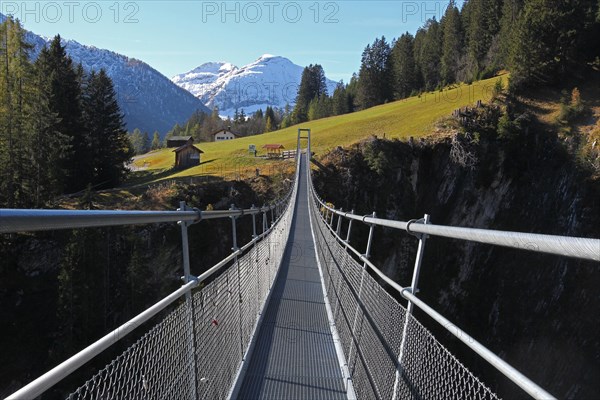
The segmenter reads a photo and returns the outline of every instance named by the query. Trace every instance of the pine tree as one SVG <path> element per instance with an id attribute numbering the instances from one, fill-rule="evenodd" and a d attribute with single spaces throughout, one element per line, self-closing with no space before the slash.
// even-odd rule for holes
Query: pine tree
<path id="1" fill-rule="evenodd" d="M 68 137 L 55 129 L 59 122 L 57 114 L 51 111 L 52 107 L 50 103 L 52 94 L 51 81 L 44 73 L 49 69 L 43 64 L 48 58 L 39 56 L 34 65 L 33 90 L 33 100 L 31 105 L 29 121 L 34 143 L 30 148 L 30 157 L 34 171 L 32 175 L 33 187 L 33 202 L 36 207 L 40 207 L 51 198 L 62 193 L 64 185 L 64 155 L 70 148 Z"/>
<path id="2" fill-rule="evenodd" d="M 273 124 L 272 120 L 270 116 L 268 116 L 266 117 L 265 128 L 265 132 L 270 132 L 274 130 L 273 128 Z"/>
<path id="3" fill-rule="evenodd" d="M 437 87 L 440 83 L 441 39 L 440 24 L 434 19 L 430 19 L 425 26 L 425 35 L 423 39 L 423 43 L 420 49 L 420 68 L 425 90 L 432 90 Z"/>
<path id="4" fill-rule="evenodd" d="M 300 123 L 308 120 L 308 110 L 310 102 L 314 99 L 322 95 L 327 95 L 326 78 L 322 67 L 318 64 L 312 65 L 312 64 L 304 68 L 296 100 L 296 105 L 292 114 L 292 119 L 293 123 Z"/>
<path id="5" fill-rule="evenodd" d="M 50 111 L 58 117 L 58 123 L 52 128 L 68 139 L 64 147 L 64 154 L 62 167 L 66 172 L 62 182 L 66 191 L 70 192 L 80 190 L 86 187 L 91 178 L 89 173 L 90 147 L 84 138 L 81 105 L 81 79 L 73 65 L 71 58 L 67 56 L 65 49 L 61 44 L 61 37 L 56 35 L 47 51 L 42 51 L 39 57 L 43 59 L 39 65 L 45 69 L 44 74 L 49 77 L 51 93 Z"/>
<path id="6" fill-rule="evenodd" d="M 599 43 L 598 26 L 595 22 L 596 4 L 593 0 L 573 0 L 563 3 L 557 3 L 551 0 L 527 0 L 520 14 L 515 27 L 513 46 L 510 50 L 509 66 L 512 74 L 511 85 L 514 89 L 524 85 L 534 85 L 554 83 L 576 71 L 597 55 L 591 48 L 596 48 Z"/>
<path id="7" fill-rule="evenodd" d="M 415 64 L 415 79 L 416 83 L 415 87 L 419 89 L 424 89 L 424 84 L 422 66 L 422 52 L 427 34 L 425 28 L 419 28 L 415 36 L 413 47 L 414 56 Z"/>
<path id="8" fill-rule="evenodd" d="M 413 49 L 414 37 L 407 32 L 400 37 L 395 43 L 391 53 L 393 74 L 394 99 L 402 99 L 407 97 L 417 88 L 416 69 L 414 55 L 414 47 Z"/>
<path id="9" fill-rule="evenodd" d="M 441 23 L 443 34 L 443 38 L 440 75 L 443 82 L 448 83 L 452 83 L 456 81 L 456 76 L 458 71 L 459 61 L 461 57 L 461 50 L 463 46 L 459 11 L 455 4 L 454 0 L 451 0 Z"/>
<path id="10" fill-rule="evenodd" d="M 464 12 L 468 15 L 468 25 L 464 25 L 466 30 L 467 61 L 467 72 L 469 79 L 476 79 L 480 73 L 487 67 L 491 66 L 489 60 L 485 61 L 494 40 L 500 29 L 501 7 L 501 3 L 495 0 L 470 0 L 463 7 Z"/>
<path id="11" fill-rule="evenodd" d="M 23 107 L 24 99 L 23 83 L 27 81 L 27 77 L 30 73 L 27 55 L 29 47 L 24 40 L 24 32 L 19 22 L 9 17 L 2 25 L 0 32 L 2 43 L 2 71 L 1 75 L 2 83 L 2 103 L 0 117 L 0 149 L 3 154 L 0 170 L 2 174 L 2 181 L 0 181 L 0 188 L 6 195 L 6 202 L 9 207 L 16 207 L 23 199 L 22 187 L 16 183 L 23 179 L 23 167 L 21 158 L 24 138 L 22 130 L 24 121 L 24 111 Z"/>
<path id="12" fill-rule="evenodd" d="M 341 115 L 345 114 L 349 112 L 348 95 L 346 90 L 346 86 L 344 84 L 341 80 L 336 86 L 331 100 L 332 104 L 331 106 L 332 110 L 331 111 L 332 115 Z"/>
<path id="13" fill-rule="evenodd" d="M 511 48 L 514 44 L 515 36 L 514 38 L 515 27 L 517 23 L 518 17 L 523 5 L 523 0 L 504 0 L 502 11 L 502 15 L 500 23 L 500 28 L 499 39 L 500 43 L 499 56 L 499 66 L 508 68 Z"/>
<path id="14" fill-rule="evenodd" d="M 86 100 L 84 104 L 86 126 L 86 130 L 89 134 L 89 140 L 93 145 L 91 150 L 93 167 L 92 174 L 93 181 L 99 188 L 116 187 L 126 175 L 127 171 L 125 164 L 133 156 L 133 151 L 127 139 L 127 134 L 124 128 L 123 116 L 117 102 L 117 98 L 112 81 L 103 69 L 99 73 L 90 75 L 86 92 Z M 141 151 L 147 151 L 150 143 L 147 133 L 141 140 Z"/>
<path id="15" fill-rule="evenodd" d="M 347 100 L 348 104 L 348 112 L 353 112 L 357 109 L 358 83 L 358 75 L 354 72 L 350 80 L 350 81 L 346 87 Z"/>
<path id="16" fill-rule="evenodd" d="M 363 52 L 361 60 L 361 66 L 359 74 L 358 91 L 358 102 L 362 108 L 368 108 L 376 105 L 385 103 L 393 98 L 391 87 L 391 62 L 390 57 L 391 49 L 384 36 L 380 38 L 376 39 L 372 45 L 368 45 Z"/>
<path id="17" fill-rule="evenodd" d="M 156 150 L 160 148 L 161 148 L 161 144 L 159 132 L 157 131 L 155 131 L 153 135 L 153 137 L 151 147 L 152 150 Z"/>
<path id="18" fill-rule="evenodd" d="M 150 138 L 148 132 L 144 131 L 142 139 L 143 139 L 143 145 L 144 153 L 147 153 L 151 148 L 151 143 Z M 192 136 L 191 132 L 188 136 Z"/>

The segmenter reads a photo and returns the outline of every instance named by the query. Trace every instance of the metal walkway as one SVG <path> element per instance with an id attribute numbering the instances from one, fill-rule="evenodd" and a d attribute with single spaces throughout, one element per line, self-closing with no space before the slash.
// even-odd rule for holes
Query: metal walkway
<path id="1" fill-rule="evenodd" d="M 0 233 L 175 222 L 181 226 L 184 284 L 179 289 L 9 396 L 10 400 L 37 398 L 140 326 L 145 326 L 143 336 L 72 392 L 68 400 L 111 399 L 171 399 L 175 400 L 276 399 L 359 399 L 390 400 L 421 399 L 498 399 L 497 395 L 473 374 L 412 314 L 414 306 L 535 399 L 554 399 L 550 394 L 417 297 L 419 272 L 428 235 L 592 260 L 600 262 L 600 239 L 594 239 L 433 225 L 426 214 L 422 220 L 397 221 L 343 212 L 332 207 L 314 192 L 305 155 L 299 159 L 294 182 L 286 196 L 271 205 L 258 208 L 202 211 L 188 207 L 182 202 L 178 211 L 0 210 Z M 418 238 L 412 284 L 404 287 L 387 276 L 368 258 L 375 226 L 406 231 Z M 188 226 L 202 220 L 229 218 L 232 222 L 233 252 L 199 276 L 190 275 Z M 364 254 L 349 244 L 353 222 L 369 225 L 369 236 Z M 253 240 L 237 248 L 236 219 L 243 217 L 253 225 Z M 298 139 L 308 139 L 307 154 L 311 154 L 309 129 L 299 129 Z M 406 308 L 397 301 L 399 295 L 409 302 Z M 382 287 L 381 280 L 397 295 L 393 296 Z M 257 220 L 262 222 L 262 234 L 257 231 Z M 169 306 L 171 311 L 158 317 Z"/>
<path id="2" fill-rule="evenodd" d="M 288 244 L 270 302 L 267 308 L 238 398 L 246 400 L 255 399 L 305 399 L 318 400 L 347 398 L 343 379 L 326 311 L 321 280 L 315 254 L 309 218 L 305 157 L 302 157 L 297 201 Z"/>

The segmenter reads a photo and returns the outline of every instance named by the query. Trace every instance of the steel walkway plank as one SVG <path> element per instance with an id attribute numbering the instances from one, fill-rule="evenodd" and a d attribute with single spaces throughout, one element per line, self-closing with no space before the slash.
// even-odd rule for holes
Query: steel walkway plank
<path id="1" fill-rule="evenodd" d="M 279 274 L 273 289 L 273 293 L 262 323 L 258 331 L 256 342 L 238 397 L 241 400 L 267 399 L 272 400 L 329 400 L 346 399 L 346 391 L 327 316 L 321 283 L 310 226 L 308 204 L 308 191 L 306 179 L 306 162 L 303 156 L 300 168 L 300 178 L 297 202 L 288 243 Z"/>

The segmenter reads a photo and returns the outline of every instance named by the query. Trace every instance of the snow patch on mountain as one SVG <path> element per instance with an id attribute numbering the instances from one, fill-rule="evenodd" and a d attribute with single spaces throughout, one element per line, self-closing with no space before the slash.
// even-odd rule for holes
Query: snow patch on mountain
<path id="1" fill-rule="evenodd" d="M 230 63 L 220 62 L 212 62 L 206 63 L 186 73 L 174 76 L 171 80 L 179 86 L 187 90 L 202 101 L 209 108 L 218 107 L 220 115 L 233 116 L 236 109 L 241 110 L 248 114 L 268 106 L 283 108 L 288 104 L 293 107 L 304 68 L 284 57 L 268 54 L 264 54 L 254 62 L 239 68 Z M 337 82 L 326 79 L 328 93 L 332 94 Z"/>

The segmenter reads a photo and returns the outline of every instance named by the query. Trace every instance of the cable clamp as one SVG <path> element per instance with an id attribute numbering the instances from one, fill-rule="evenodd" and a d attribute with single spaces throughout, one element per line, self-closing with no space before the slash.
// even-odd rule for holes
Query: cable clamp
<path id="1" fill-rule="evenodd" d="M 426 219 L 423 218 L 419 219 L 413 219 L 409 221 L 408 222 L 406 228 L 407 233 L 421 240 L 428 238 L 428 234 L 417 233 L 410 230 L 410 225 L 414 223 L 421 224 L 425 224 L 425 220 Z"/>

